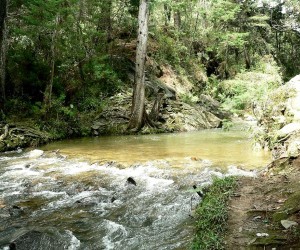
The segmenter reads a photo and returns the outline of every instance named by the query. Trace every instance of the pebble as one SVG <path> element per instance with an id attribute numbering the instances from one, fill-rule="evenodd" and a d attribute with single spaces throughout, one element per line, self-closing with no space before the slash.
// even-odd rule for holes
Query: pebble
<path id="1" fill-rule="evenodd" d="M 267 233 L 257 233 L 256 236 L 259 237 L 267 237 L 270 235 Z"/>
<path id="2" fill-rule="evenodd" d="M 254 220 L 258 220 L 263 218 L 260 216 L 256 216 L 252 219 Z"/>
<path id="3" fill-rule="evenodd" d="M 281 220 L 281 225 L 286 229 L 290 228 L 291 227 L 296 226 L 299 224 L 297 222 L 293 221 L 285 220 Z"/>

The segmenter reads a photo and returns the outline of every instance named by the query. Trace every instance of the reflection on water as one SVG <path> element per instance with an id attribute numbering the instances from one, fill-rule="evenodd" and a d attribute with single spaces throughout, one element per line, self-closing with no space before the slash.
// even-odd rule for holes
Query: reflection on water
<path id="1" fill-rule="evenodd" d="M 220 130 L 205 130 L 203 131 L 186 133 L 134 136 L 109 136 L 60 141 L 48 145 L 43 148 L 45 150 L 53 150 L 60 149 L 60 153 L 76 158 L 81 157 L 93 161 L 116 161 L 125 164 L 132 164 L 136 162 L 144 162 L 156 160 L 168 160 L 173 167 L 179 166 L 186 163 L 187 159 L 202 160 L 208 160 L 212 161 L 214 165 L 227 166 L 231 164 L 243 165 L 244 167 L 251 168 L 261 167 L 267 164 L 270 159 L 270 154 L 262 150 L 253 150 L 252 142 L 247 136 L 247 132 L 237 131 L 232 131 L 228 132 Z"/>

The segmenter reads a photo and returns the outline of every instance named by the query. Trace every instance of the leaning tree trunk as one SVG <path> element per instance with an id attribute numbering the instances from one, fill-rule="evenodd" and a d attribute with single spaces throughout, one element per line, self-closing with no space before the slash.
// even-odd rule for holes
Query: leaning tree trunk
<path id="1" fill-rule="evenodd" d="M 139 25 L 138 32 L 137 48 L 136 57 L 135 80 L 135 84 L 133 92 L 132 108 L 132 112 L 128 128 L 129 129 L 137 131 L 143 127 L 145 119 L 145 115 L 147 115 L 145 109 L 145 65 L 147 45 L 148 35 L 148 30 L 149 8 L 149 0 L 140 0 L 138 20 Z"/>
<path id="2" fill-rule="evenodd" d="M 7 20 L 8 4 L 8 0 L 1 0 L 0 3 L 0 74 L 1 78 L 0 95 L 0 104 L 4 103 L 6 98 L 5 94 L 6 68 L 6 63 L 7 43 Z"/>

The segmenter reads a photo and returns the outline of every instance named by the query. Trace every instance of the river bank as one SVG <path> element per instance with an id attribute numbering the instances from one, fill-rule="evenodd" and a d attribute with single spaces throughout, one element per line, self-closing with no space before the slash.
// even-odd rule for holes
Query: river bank
<path id="1" fill-rule="evenodd" d="M 269 94 L 268 101 L 263 104 L 266 106 L 254 107 L 254 113 L 258 119 L 259 128 L 256 135 L 256 139 L 262 147 L 272 150 L 272 162 L 255 178 L 240 178 L 237 193 L 239 195 L 231 198 L 229 205 L 229 217 L 226 244 L 227 249 L 237 248 L 242 249 L 300 249 L 300 198 L 300 189 L 299 185 L 300 179 L 300 149 L 299 145 L 300 127 L 299 111 L 300 103 L 300 91 L 299 89 L 300 77 L 299 75 L 292 79 L 287 83 Z"/>
<path id="2" fill-rule="evenodd" d="M 238 187 L 235 196 L 232 196 L 229 203 L 229 212 L 228 229 L 226 235 L 226 249 L 299 249 L 300 245 L 300 201 L 299 197 L 300 191 L 299 183 L 300 179 L 300 158 L 298 157 L 293 159 L 283 158 L 277 160 L 273 162 L 256 178 L 240 178 L 238 181 Z"/>
<path id="3" fill-rule="evenodd" d="M 0 138 L 0 152 L 16 150 L 17 149 L 31 147 L 36 147 L 40 145 L 51 141 L 53 138 L 49 132 L 43 132 L 37 128 L 25 122 L 13 123 L 8 123 L 0 123 L 0 129 L 1 133 Z"/>
<path id="4" fill-rule="evenodd" d="M 200 203 L 196 211 L 196 234 L 193 245 L 193 249 L 248 249 L 252 250 L 273 249 L 300 249 L 300 189 L 299 185 L 300 179 L 300 157 L 294 158 L 282 158 L 272 162 L 262 171 L 255 177 L 240 177 L 233 179 L 218 179 L 214 181 L 207 194 L 204 194 L 203 202 Z"/>
<path id="5" fill-rule="evenodd" d="M 32 118 L 24 119 L 19 119 L 15 117 L 9 117 L 0 123 L 0 152 L 12 150 L 19 148 L 34 147 L 56 140 L 92 136 L 131 134 L 127 129 L 130 114 L 131 98 L 131 90 L 121 92 L 103 101 L 106 104 L 98 110 L 84 113 L 77 112 L 73 114 L 72 118 L 64 120 L 53 118 L 44 120 Z M 200 100 L 196 102 L 185 102 L 175 96 L 164 98 L 157 120 L 154 127 L 147 126 L 137 134 L 144 134 L 168 133 L 194 131 L 222 127 L 223 121 L 227 121 L 230 117 L 229 113 L 222 110 L 221 104 L 208 96 L 202 95 Z M 151 101 L 146 103 L 147 109 L 151 109 Z"/>

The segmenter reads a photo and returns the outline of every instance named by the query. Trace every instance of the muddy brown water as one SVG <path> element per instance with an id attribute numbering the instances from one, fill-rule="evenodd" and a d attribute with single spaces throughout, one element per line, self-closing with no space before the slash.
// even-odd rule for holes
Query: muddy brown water
<path id="1" fill-rule="evenodd" d="M 254 151 L 247 133 L 240 131 L 223 132 L 219 129 L 189 133 L 136 136 L 123 136 L 88 138 L 56 142 L 40 148 L 44 151 L 37 150 L 26 152 L 22 151 L 0 154 L 0 249 L 7 249 L 10 242 L 21 242 L 20 235 L 26 235 L 26 241 L 16 249 L 58 249 L 51 239 L 54 237 L 64 243 L 61 249 L 188 249 L 193 237 L 193 224 L 192 211 L 201 199 L 191 189 L 192 185 L 200 186 L 209 183 L 215 175 L 221 177 L 228 173 L 227 168 L 231 165 L 231 174 L 240 173 L 234 166 L 253 170 L 264 166 L 270 161 L 270 155 L 263 151 Z M 129 177 L 133 178 L 137 185 L 132 185 L 126 181 Z"/>
<path id="2" fill-rule="evenodd" d="M 201 161 L 205 160 L 210 161 L 215 165 L 222 167 L 226 167 L 231 164 L 238 165 L 250 169 L 254 169 L 266 164 L 270 161 L 270 153 L 262 150 L 253 150 L 253 142 L 249 137 L 249 133 L 242 131 L 224 131 L 217 129 L 215 130 L 207 130 L 195 132 L 172 134 L 146 135 L 138 136 L 117 136 L 111 137 L 109 136 L 71 140 L 67 140 L 53 143 L 46 146 L 42 149 L 49 150 L 55 150 L 59 149 L 60 153 L 73 157 L 85 159 L 92 161 L 116 161 L 125 165 L 130 165 L 138 162 L 143 163 L 156 160 L 164 160 L 172 163 L 172 167 L 179 167 L 189 162 L 189 158 L 195 161 Z"/>

